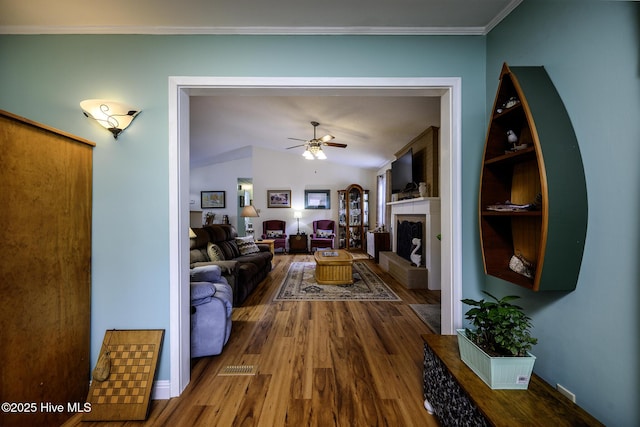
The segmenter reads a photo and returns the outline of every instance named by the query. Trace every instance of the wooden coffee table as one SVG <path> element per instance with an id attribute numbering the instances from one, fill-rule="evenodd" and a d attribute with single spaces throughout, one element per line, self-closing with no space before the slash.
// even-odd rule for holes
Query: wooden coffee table
<path id="1" fill-rule="evenodd" d="M 353 270 L 352 272 L 353 259 L 350 253 L 344 250 L 318 250 L 313 254 L 317 265 L 315 273 L 317 283 L 326 285 L 353 284 Z"/>

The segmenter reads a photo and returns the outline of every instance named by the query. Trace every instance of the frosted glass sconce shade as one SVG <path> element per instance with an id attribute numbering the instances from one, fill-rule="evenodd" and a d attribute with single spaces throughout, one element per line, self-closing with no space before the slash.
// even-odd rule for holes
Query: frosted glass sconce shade
<path id="1" fill-rule="evenodd" d="M 121 132 L 128 127 L 135 118 L 141 111 L 141 110 L 119 102 L 100 99 L 90 99 L 79 102 L 85 116 L 94 119 L 102 126 L 111 132 L 116 139 Z"/>

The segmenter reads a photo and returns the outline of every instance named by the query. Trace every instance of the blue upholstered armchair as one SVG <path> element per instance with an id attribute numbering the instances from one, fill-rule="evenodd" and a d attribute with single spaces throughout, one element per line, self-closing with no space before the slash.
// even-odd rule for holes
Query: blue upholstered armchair
<path id="1" fill-rule="evenodd" d="M 335 232 L 335 221 L 331 220 L 318 220 L 313 222 L 313 232 L 310 238 L 310 247 L 312 252 L 319 248 L 334 248 Z"/>
<path id="2" fill-rule="evenodd" d="M 274 239 L 274 250 L 282 249 L 283 252 L 286 252 L 286 241 L 287 237 L 286 230 L 286 222 L 279 220 L 268 220 L 263 222 L 263 230 L 262 239 Z"/>
<path id="3" fill-rule="evenodd" d="M 221 273 L 220 267 L 215 265 L 196 267 L 190 270 L 191 310 L 191 358 L 220 354 L 230 335 L 232 326 L 232 315 L 233 293 L 231 287 Z"/>

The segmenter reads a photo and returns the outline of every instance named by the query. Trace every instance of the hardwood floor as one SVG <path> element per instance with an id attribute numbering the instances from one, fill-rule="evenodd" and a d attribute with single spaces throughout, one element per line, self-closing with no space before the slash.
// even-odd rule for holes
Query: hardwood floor
<path id="1" fill-rule="evenodd" d="M 243 306 L 234 309 L 232 334 L 229 341 L 221 355 L 194 360 L 191 381 L 181 397 L 153 402 L 148 420 L 144 422 L 81 422 L 81 416 L 74 416 L 65 426 L 99 427 L 134 426 L 388 426 L 438 426 L 437 421 L 423 408 L 422 389 L 422 371 L 423 349 L 421 334 L 432 333 L 407 304 L 416 303 L 440 303 L 440 291 L 407 290 L 371 261 L 367 260 L 374 270 L 401 298 L 403 302 L 271 302 L 292 261 L 312 261 L 312 255 L 275 255 L 274 269 Z M 227 365 L 255 365 L 256 375 L 221 376 L 217 374 Z"/>

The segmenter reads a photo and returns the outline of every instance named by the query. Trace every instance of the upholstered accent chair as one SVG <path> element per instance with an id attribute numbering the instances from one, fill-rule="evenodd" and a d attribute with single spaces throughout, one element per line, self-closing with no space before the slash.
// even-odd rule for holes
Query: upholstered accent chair
<path id="1" fill-rule="evenodd" d="M 196 266 L 190 270 L 191 304 L 191 357 L 193 358 L 220 354 L 229 338 L 232 327 L 233 292 L 231 287 L 222 275 L 221 267 L 217 265 Z"/>
<path id="2" fill-rule="evenodd" d="M 286 222 L 279 220 L 268 220 L 263 222 L 263 230 L 262 239 L 274 239 L 274 251 L 282 250 L 282 252 L 286 252 L 286 242 L 287 238 L 286 229 Z"/>
<path id="3" fill-rule="evenodd" d="M 319 248 L 334 248 L 335 232 L 335 220 L 318 220 L 313 222 L 313 232 L 310 238 L 310 247 L 312 252 Z"/>

